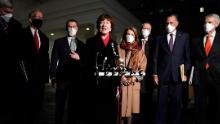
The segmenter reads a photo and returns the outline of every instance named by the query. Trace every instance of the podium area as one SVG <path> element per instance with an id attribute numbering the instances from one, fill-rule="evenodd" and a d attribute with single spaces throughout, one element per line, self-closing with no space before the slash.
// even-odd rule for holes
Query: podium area
<path id="1" fill-rule="evenodd" d="M 51 85 L 50 84 L 46 84 L 45 95 L 44 103 L 43 106 L 43 110 L 39 113 L 35 122 L 35 124 L 54 124 L 55 102 L 55 88 L 51 87 Z M 188 104 L 183 105 L 183 113 L 182 124 L 194 124 L 194 103 L 193 99 L 192 88 L 190 87 L 189 91 L 189 95 L 188 93 L 190 99 L 187 100 Z M 156 108 L 157 96 L 157 89 L 154 89 L 153 94 L 153 110 L 155 113 Z M 133 124 L 142 124 L 140 120 Z M 79 124 L 87 124 L 89 123 L 81 122 L 76 123 Z M 153 121 L 152 124 L 154 124 Z M 150 122 L 149 124 L 151 124 Z M 66 116 L 65 117 L 66 119 Z"/>

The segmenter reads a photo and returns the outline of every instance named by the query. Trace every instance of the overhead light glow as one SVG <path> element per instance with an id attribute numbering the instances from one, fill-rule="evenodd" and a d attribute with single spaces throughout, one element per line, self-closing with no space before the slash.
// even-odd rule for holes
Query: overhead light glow
<path id="1" fill-rule="evenodd" d="M 204 7 L 200 7 L 200 13 L 203 13 L 204 11 Z"/>
<path id="2" fill-rule="evenodd" d="M 91 29 L 88 27 L 85 29 L 88 31 Z"/>
<path id="3" fill-rule="evenodd" d="M 50 33 L 51 37 L 52 36 L 56 35 L 54 33 Z"/>

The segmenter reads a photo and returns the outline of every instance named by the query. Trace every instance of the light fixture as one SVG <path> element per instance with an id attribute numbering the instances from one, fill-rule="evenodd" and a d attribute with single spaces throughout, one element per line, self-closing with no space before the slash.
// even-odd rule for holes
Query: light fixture
<path id="1" fill-rule="evenodd" d="M 88 27 L 85 29 L 88 31 L 91 29 Z"/>
<path id="2" fill-rule="evenodd" d="M 204 7 L 200 7 L 200 13 L 203 13 L 204 11 Z"/>
<path id="3" fill-rule="evenodd" d="M 54 33 L 50 33 L 51 37 L 52 36 L 56 35 Z"/>

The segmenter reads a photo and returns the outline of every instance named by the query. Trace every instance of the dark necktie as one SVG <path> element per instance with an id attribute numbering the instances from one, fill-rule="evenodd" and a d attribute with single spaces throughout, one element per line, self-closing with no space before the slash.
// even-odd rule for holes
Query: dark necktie
<path id="1" fill-rule="evenodd" d="M 169 42 L 168 46 L 169 44 L 170 51 L 172 51 L 173 47 L 173 34 L 170 34 L 170 38 Z"/>
<path id="2" fill-rule="evenodd" d="M 39 39 L 37 35 L 37 30 L 35 30 L 34 33 L 34 39 L 37 51 L 38 49 L 39 51 Z"/>

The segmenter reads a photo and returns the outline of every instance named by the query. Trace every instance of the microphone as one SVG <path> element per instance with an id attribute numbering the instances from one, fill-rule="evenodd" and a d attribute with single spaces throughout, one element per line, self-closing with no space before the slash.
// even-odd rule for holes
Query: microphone
<path id="1" fill-rule="evenodd" d="M 102 70 L 104 70 L 107 59 L 107 57 L 104 57 L 102 68 Z"/>
<path id="2" fill-rule="evenodd" d="M 114 57 L 117 59 L 119 59 L 119 56 L 117 51 L 116 51 L 114 42 L 111 42 L 111 45 Z"/>

